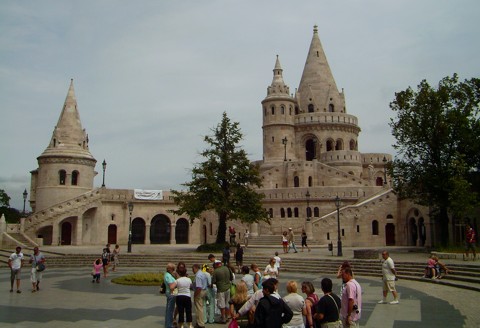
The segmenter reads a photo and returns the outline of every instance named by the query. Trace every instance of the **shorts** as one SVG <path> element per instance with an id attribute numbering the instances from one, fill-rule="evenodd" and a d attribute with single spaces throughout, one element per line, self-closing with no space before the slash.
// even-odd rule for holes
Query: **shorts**
<path id="1" fill-rule="evenodd" d="M 230 294 L 230 289 L 224 292 L 217 292 L 217 307 L 220 309 L 225 308 L 229 308 Z"/>
<path id="2" fill-rule="evenodd" d="M 383 291 L 388 291 L 392 292 L 396 291 L 395 285 L 395 281 L 393 280 L 384 280 L 383 283 Z"/>
<path id="3" fill-rule="evenodd" d="M 282 245 L 284 246 L 288 246 L 288 241 L 282 241 Z"/>
<path id="4" fill-rule="evenodd" d="M 32 283 L 35 283 L 41 280 L 43 276 L 42 277 L 42 272 L 39 272 L 35 269 L 37 268 L 32 268 L 31 271 L 31 275 L 30 279 Z"/>
<path id="5" fill-rule="evenodd" d="M 17 269 L 11 269 L 11 280 L 20 280 L 21 278 L 21 268 Z"/>
<path id="6" fill-rule="evenodd" d="M 473 241 L 472 243 L 466 242 L 466 251 L 470 251 L 469 250 L 475 251 L 475 244 Z"/>
<path id="7" fill-rule="evenodd" d="M 301 241 L 302 246 L 307 246 L 307 241 L 302 239 L 302 243 Z"/>

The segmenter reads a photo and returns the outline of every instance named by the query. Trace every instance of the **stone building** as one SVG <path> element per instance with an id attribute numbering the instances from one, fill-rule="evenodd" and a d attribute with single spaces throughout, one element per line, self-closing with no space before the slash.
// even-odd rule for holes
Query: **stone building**
<path id="1" fill-rule="evenodd" d="M 273 79 L 261 104 L 263 139 L 263 159 L 258 161 L 264 186 L 257 192 L 265 194 L 264 205 L 273 220 L 271 225 L 263 223 L 246 226 L 238 222 L 227 222 L 239 231 L 250 230 L 253 238 L 272 236 L 273 240 L 290 227 L 298 233 L 304 228 L 314 244 L 336 243 L 339 231 L 344 246 L 431 245 L 431 231 L 430 220 L 426 209 L 406 201 L 399 200 L 390 187 L 385 168 L 392 155 L 381 153 L 360 153 L 358 137 L 361 130 L 357 118 L 348 113 L 344 93 L 338 90 L 315 26 L 300 84 L 293 95 L 283 78 L 283 70 L 277 56 L 273 72 Z M 82 127 L 72 80 L 59 119 L 47 148 L 38 158 L 38 168 L 31 172 L 30 202 L 33 212 L 18 225 L 0 225 L 4 242 L 25 238 L 29 243 L 75 245 L 115 243 L 126 244 L 130 233 L 133 244 L 165 244 L 214 242 L 216 235 L 216 219 L 214 213 L 206 213 L 205 217 L 190 226 L 189 218 L 174 215 L 171 211 L 175 206 L 168 191 L 122 190 L 93 186 L 97 161 L 90 152 L 88 135 Z"/>

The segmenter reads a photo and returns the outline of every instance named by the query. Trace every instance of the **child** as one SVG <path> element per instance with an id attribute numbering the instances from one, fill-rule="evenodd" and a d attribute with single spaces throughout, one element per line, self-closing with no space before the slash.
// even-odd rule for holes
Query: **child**
<path id="1" fill-rule="evenodd" d="M 98 258 L 93 264 L 93 268 L 92 277 L 93 275 L 92 283 L 94 283 L 96 281 L 98 284 L 100 281 L 100 277 L 101 271 L 103 267 L 102 259 Z"/>
<path id="2" fill-rule="evenodd" d="M 433 255 L 428 259 L 427 263 L 427 267 L 425 268 L 424 275 L 423 277 L 426 278 L 436 279 L 435 269 L 435 265 L 436 263 L 433 257 L 434 257 Z"/>
<path id="3" fill-rule="evenodd" d="M 277 278 L 279 275 L 279 273 L 282 260 L 281 259 L 278 255 L 279 255 L 278 252 L 275 252 L 275 258 L 274 256 L 275 261 L 275 265 L 274 265 L 277 270 Z"/>

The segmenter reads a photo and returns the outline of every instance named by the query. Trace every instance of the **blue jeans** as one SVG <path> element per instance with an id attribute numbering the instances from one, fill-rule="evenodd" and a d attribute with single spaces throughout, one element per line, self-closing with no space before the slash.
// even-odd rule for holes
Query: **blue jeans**
<path id="1" fill-rule="evenodd" d="M 172 328 L 173 326 L 173 318 L 175 306 L 175 302 L 176 296 L 172 295 L 167 295 L 166 309 L 165 316 L 165 327 L 168 328 Z"/>

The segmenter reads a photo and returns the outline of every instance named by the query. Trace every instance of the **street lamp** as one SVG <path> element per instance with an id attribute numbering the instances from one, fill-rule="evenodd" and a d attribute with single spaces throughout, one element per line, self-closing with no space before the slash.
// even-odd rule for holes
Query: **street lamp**
<path id="1" fill-rule="evenodd" d="M 23 198 L 24 202 L 23 207 L 23 215 L 25 215 L 25 206 L 28 194 L 27 190 L 25 189 L 23 193 Z"/>
<path id="2" fill-rule="evenodd" d="M 310 221 L 310 211 L 309 204 L 310 196 L 311 196 L 308 189 L 307 190 L 306 195 L 305 195 L 307 203 L 307 211 L 306 209 L 307 215 L 307 221 Z"/>
<path id="3" fill-rule="evenodd" d="M 286 154 L 286 149 L 288 140 L 286 136 L 282 139 L 282 143 L 284 146 L 284 161 L 287 161 Z"/>
<path id="4" fill-rule="evenodd" d="M 105 158 L 102 164 L 103 172 L 103 176 L 102 187 L 105 187 L 105 173 L 107 164 L 105 160 Z"/>
<path id="5" fill-rule="evenodd" d="M 343 256 L 342 251 L 342 244 L 340 230 L 340 224 L 339 213 L 340 203 L 340 199 L 337 195 L 335 199 L 335 203 L 337 210 L 337 218 L 338 232 L 337 251 L 337 256 Z"/>
<path id="6" fill-rule="evenodd" d="M 134 206 L 132 202 L 129 202 L 128 205 L 128 209 L 130 214 L 129 223 L 129 230 L 128 241 L 128 245 L 127 252 L 130 253 L 131 253 L 132 247 L 132 214 Z"/>
<path id="7" fill-rule="evenodd" d="M 388 160 L 387 160 L 386 156 L 384 156 L 382 162 L 383 160 L 384 166 L 384 186 L 388 185 L 387 184 L 387 179 L 386 168 Z"/>

